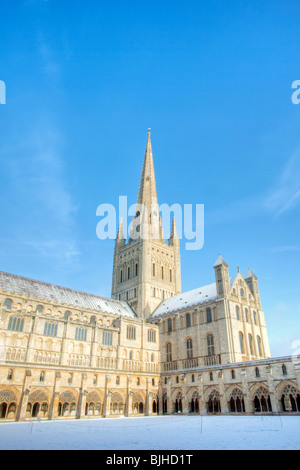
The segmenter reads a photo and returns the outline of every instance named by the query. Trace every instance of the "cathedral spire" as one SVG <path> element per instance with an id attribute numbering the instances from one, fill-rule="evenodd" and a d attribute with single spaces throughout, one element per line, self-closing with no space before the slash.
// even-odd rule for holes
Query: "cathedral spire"
<path id="1" fill-rule="evenodd" d="M 151 213 L 152 205 L 158 205 L 156 185 L 153 158 L 152 148 L 151 141 L 151 134 L 152 133 L 148 132 L 148 138 L 144 160 L 139 190 L 137 204 L 146 206 L 149 216 Z"/>

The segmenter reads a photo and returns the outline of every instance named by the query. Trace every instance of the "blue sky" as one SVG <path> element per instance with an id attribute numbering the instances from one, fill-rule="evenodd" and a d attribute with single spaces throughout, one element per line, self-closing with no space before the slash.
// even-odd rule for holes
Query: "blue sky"
<path id="1" fill-rule="evenodd" d="M 300 106 L 292 105 L 292 82 L 300 79 L 299 1 L 192 1 L 99 1 L 17 0 L 1 3 L 0 79 L 6 82 L 8 104 L 0 106 L 0 169 L 1 173 L 0 202 L 1 225 L 0 240 L 0 269 L 6 271 L 110 297 L 114 241 L 99 241 L 96 236 L 96 208 L 103 203 L 117 204 L 119 195 L 127 195 L 131 205 L 136 201 L 148 129 L 152 127 L 152 138 L 159 202 L 205 204 L 205 246 L 200 252 L 182 251 L 182 286 L 185 291 L 214 281 L 213 265 L 220 251 L 229 264 L 231 276 L 235 274 L 239 265 L 245 275 L 249 265 L 259 278 L 262 300 L 267 319 L 272 355 L 287 355 L 295 352 L 291 344 L 300 339 L 299 315 L 300 209 Z"/>

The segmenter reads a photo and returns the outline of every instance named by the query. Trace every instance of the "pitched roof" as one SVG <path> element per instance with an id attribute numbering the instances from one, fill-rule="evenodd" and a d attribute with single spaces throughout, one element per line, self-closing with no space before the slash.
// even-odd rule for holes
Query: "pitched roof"
<path id="1" fill-rule="evenodd" d="M 163 301 L 154 312 L 151 317 L 156 317 L 164 314 L 174 312 L 184 308 L 203 303 L 213 300 L 217 299 L 217 294 L 216 283 L 214 283 L 209 285 L 195 289 L 191 291 L 172 297 Z"/>
<path id="2" fill-rule="evenodd" d="M 221 255 L 221 253 L 218 258 L 213 267 L 215 268 L 224 264 L 227 266 L 228 266 L 227 264 Z"/>
<path id="3" fill-rule="evenodd" d="M 52 302 L 62 303 L 66 305 L 66 308 L 77 307 L 84 309 L 93 310 L 96 312 L 100 312 L 136 318 L 136 315 L 127 303 L 122 301 L 114 300 L 75 290 L 50 284 L 3 272 L 0 272 L 0 289 L 4 291 L 41 299 Z"/>

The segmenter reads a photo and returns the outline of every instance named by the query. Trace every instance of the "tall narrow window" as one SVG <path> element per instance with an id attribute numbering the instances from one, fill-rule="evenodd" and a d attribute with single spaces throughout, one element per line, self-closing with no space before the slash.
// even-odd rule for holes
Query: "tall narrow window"
<path id="1" fill-rule="evenodd" d="M 164 267 L 161 268 L 161 274 L 162 272 L 161 276 L 162 274 L 162 279 L 164 279 Z"/>
<path id="2" fill-rule="evenodd" d="M 189 328 L 191 327 L 191 316 L 188 312 L 186 315 L 186 327 Z"/>
<path id="3" fill-rule="evenodd" d="M 4 307 L 8 309 L 11 309 L 12 307 L 12 301 L 7 299 L 3 304 Z"/>
<path id="4" fill-rule="evenodd" d="M 261 339 L 258 335 L 257 338 L 257 344 L 259 356 L 262 357 L 262 350 Z"/>
<path id="5" fill-rule="evenodd" d="M 138 264 L 136 264 L 135 269 L 135 275 L 138 276 Z"/>
<path id="6" fill-rule="evenodd" d="M 253 345 L 253 340 L 251 334 L 249 334 L 248 337 L 249 343 L 249 347 L 250 353 L 253 357 L 254 354 Z"/>
<path id="7" fill-rule="evenodd" d="M 245 309 L 245 320 L 248 324 L 249 320 L 248 313 L 248 309 Z"/>
<path id="8" fill-rule="evenodd" d="M 153 276 L 155 276 L 155 263 L 153 263 L 152 270 L 153 270 L 152 273 L 153 271 Z"/>
<path id="9" fill-rule="evenodd" d="M 212 334 L 210 334 L 209 336 L 208 334 L 207 340 L 208 352 L 208 356 L 214 356 L 215 354 L 214 342 L 214 338 Z"/>
<path id="10" fill-rule="evenodd" d="M 166 356 L 167 362 L 172 362 L 172 347 L 171 343 L 167 343 L 166 348 Z"/>
<path id="11" fill-rule="evenodd" d="M 188 339 L 186 344 L 187 350 L 187 357 L 188 359 L 192 359 L 193 357 L 193 348 L 192 339 Z"/>
<path id="12" fill-rule="evenodd" d="M 172 330 L 172 319 L 168 319 L 168 332 L 170 333 Z"/>
<path id="13" fill-rule="evenodd" d="M 244 338 L 243 333 L 239 332 L 239 334 L 240 348 L 241 354 L 245 354 L 244 342 Z"/>
<path id="14" fill-rule="evenodd" d="M 211 323 L 212 321 L 212 312 L 210 308 L 209 307 L 206 311 L 207 321 L 207 323 Z"/>
<path id="15" fill-rule="evenodd" d="M 130 267 L 128 267 L 128 279 L 130 279 Z"/>
<path id="16" fill-rule="evenodd" d="M 170 282 L 174 282 L 172 280 L 172 270 L 170 270 Z"/>
<path id="17" fill-rule="evenodd" d="M 238 306 L 236 306 L 236 316 L 237 320 L 240 320 L 240 310 Z"/>

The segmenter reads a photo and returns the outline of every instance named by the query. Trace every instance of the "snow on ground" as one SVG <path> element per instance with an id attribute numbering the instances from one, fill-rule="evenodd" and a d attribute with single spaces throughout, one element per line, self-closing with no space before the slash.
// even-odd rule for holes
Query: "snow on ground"
<path id="1" fill-rule="evenodd" d="M 161 417 L 123 418 L 90 420 L 52 421 L 27 423 L 0 423 L 0 450 L 9 450 L 21 449 L 46 450 L 83 449 L 92 450 L 96 449 L 109 450 L 191 450 L 256 449 L 269 450 L 280 449 L 285 450 L 300 449 L 300 416 L 212 416 L 167 416 Z"/>

